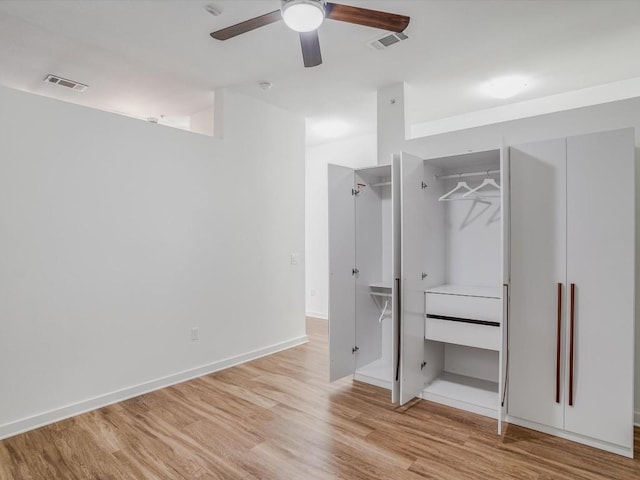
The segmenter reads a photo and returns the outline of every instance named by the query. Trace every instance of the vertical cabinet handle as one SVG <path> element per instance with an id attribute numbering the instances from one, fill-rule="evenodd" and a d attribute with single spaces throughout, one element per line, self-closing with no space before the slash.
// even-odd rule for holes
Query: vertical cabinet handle
<path id="1" fill-rule="evenodd" d="M 556 351 L 556 388 L 555 393 L 556 399 L 556 403 L 560 403 L 560 372 L 561 350 L 561 336 L 562 302 L 562 283 L 557 283 L 557 328 Z"/>
<path id="2" fill-rule="evenodd" d="M 569 406 L 573 406 L 573 394 L 574 372 L 574 344 L 575 322 L 575 285 L 573 282 L 570 287 L 570 344 L 569 367 Z"/>

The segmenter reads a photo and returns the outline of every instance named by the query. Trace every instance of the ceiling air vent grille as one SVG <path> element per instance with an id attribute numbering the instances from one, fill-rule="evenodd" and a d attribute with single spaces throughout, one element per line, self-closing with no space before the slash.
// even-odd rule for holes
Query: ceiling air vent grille
<path id="1" fill-rule="evenodd" d="M 89 87 L 86 85 L 81 83 L 66 79 L 50 74 L 45 77 L 44 82 L 59 85 L 79 92 L 83 92 Z"/>
<path id="2" fill-rule="evenodd" d="M 399 33 L 393 33 L 387 34 L 371 42 L 369 42 L 369 46 L 377 50 L 381 50 L 385 49 L 409 38 L 407 35 L 401 32 Z"/>

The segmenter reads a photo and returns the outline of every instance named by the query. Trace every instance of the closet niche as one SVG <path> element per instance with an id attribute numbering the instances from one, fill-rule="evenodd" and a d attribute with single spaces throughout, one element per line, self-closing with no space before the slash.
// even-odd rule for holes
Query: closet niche
<path id="1" fill-rule="evenodd" d="M 401 372 L 401 404 L 416 396 L 502 420 L 501 396 L 504 374 L 502 353 L 505 342 L 503 327 L 504 241 L 503 180 L 500 149 L 441 158 L 423 160 L 403 154 L 401 160 L 402 182 L 402 257 Z"/>

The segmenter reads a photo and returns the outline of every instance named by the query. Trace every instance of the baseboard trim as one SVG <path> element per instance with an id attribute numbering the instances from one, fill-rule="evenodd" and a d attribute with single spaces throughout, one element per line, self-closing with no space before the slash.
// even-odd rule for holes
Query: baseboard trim
<path id="1" fill-rule="evenodd" d="M 309 339 L 306 335 L 256 350 L 170 375 L 85 400 L 1 425 L 0 426 L 0 440 L 32 430 L 100 408 L 170 386 L 254 360 L 272 354 L 307 343 Z"/>
<path id="2" fill-rule="evenodd" d="M 640 427 L 640 411 L 635 411 L 634 414 L 634 425 Z"/>
<path id="3" fill-rule="evenodd" d="M 328 316 L 326 313 L 312 312 L 306 312 L 306 316 L 308 317 L 312 317 L 317 319 L 328 320 Z"/>
<path id="4" fill-rule="evenodd" d="M 630 448 L 626 447 L 574 433 L 564 430 L 551 427 L 515 417 L 511 416 L 507 416 L 507 423 L 516 425 L 545 433 L 586 445 L 633 459 L 633 447 Z"/>

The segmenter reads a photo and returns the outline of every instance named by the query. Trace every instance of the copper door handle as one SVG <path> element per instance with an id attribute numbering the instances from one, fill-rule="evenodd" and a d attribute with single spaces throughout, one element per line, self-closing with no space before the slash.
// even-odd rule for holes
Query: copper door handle
<path id="1" fill-rule="evenodd" d="M 571 287 L 570 310 L 570 344 L 569 367 L 569 406 L 573 406 L 573 394 L 574 372 L 574 345 L 575 323 L 575 284 L 571 283 Z"/>
<path id="2" fill-rule="evenodd" d="M 556 350 L 556 388 L 555 392 L 556 398 L 556 403 L 560 403 L 560 372 L 561 350 L 561 330 L 562 308 L 562 283 L 557 283 L 557 327 Z"/>

